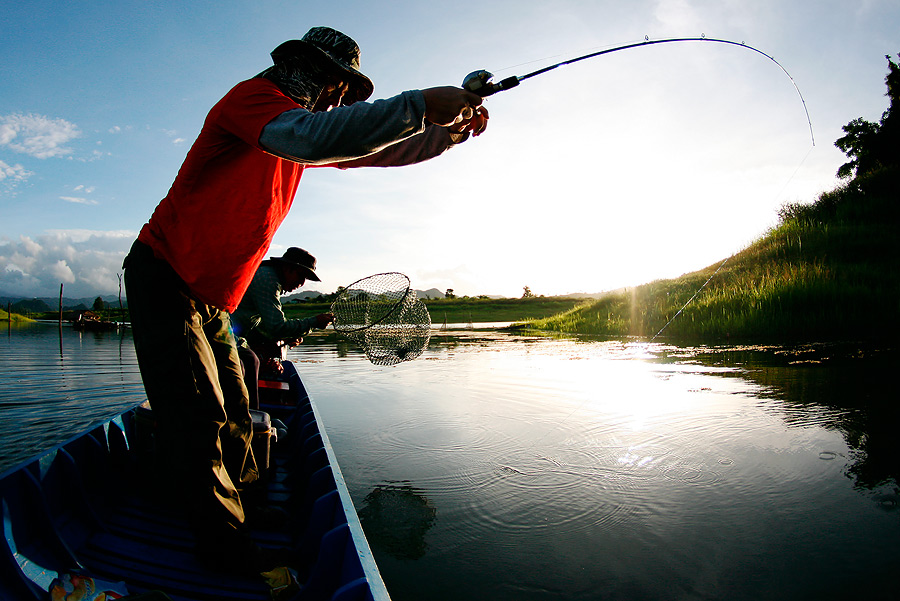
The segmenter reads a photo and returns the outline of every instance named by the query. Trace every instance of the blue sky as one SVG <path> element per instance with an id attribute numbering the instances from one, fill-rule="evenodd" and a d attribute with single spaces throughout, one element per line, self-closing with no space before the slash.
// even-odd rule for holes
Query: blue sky
<path id="1" fill-rule="evenodd" d="M 444 5 L 429 2 L 133 1 L 52 2 L 3 0 L 0 22 L 0 295 L 53 296 L 63 282 L 68 297 L 117 292 L 122 256 L 169 187 L 209 108 L 233 85 L 270 65 L 269 52 L 282 41 L 301 37 L 311 26 L 330 25 L 352 36 L 362 47 L 362 70 L 375 81 L 375 98 L 435 85 L 459 85 L 466 73 L 483 67 L 502 79 L 602 48 L 643 39 L 702 35 L 745 42 L 775 57 L 789 71 L 806 100 L 816 140 L 813 148 L 803 106 L 790 80 L 771 62 L 750 50 L 719 44 L 665 44 L 621 52 L 561 68 L 486 100 L 492 117 L 487 133 L 425 164 L 400 169 L 312 170 L 304 175 L 292 212 L 277 234 L 270 254 L 280 255 L 288 245 L 302 246 L 317 256 L 324 281 L 315 288 L 327 292 L 371 273 L 397 270 L 409 274 L 416 288 L 454 288 L 457 294 L 520 296 L 525 285 L 537 294 L 601 291 L 671 277 L 720 261 L 775 225 L 778 208 L 785 202 L 808 201 L 837 184 L 834 174 L 846 157 L 832 145 L 845 123 L 859 116 L 876 122 L 885 108 L 886 55 L 900 53 L 900 4 L 895 1 L 668 0 L 539 2 L 523 0 Z"/>

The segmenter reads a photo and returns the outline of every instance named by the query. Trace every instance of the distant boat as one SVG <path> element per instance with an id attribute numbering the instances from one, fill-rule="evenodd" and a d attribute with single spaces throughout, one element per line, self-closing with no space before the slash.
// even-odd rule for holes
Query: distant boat
<path id="1" fill-rule="evenodd" d="M 100 331 L 117 330 L 121 325 L 117 322 L 104 320 L 98 315 L 92 311 L 81 311 L 72 322 L 74 328 L 81 330 Z"/>
<path id="2" fill-rule="evenodd" d="M 139 405 L 106 422 L 95 425 L 74 438 L 0 474 L 0 598 L 4 601 L 48 601 L 51 589 L 87 587 L 98 591 L 120 589 L 129 596 L 161 591 L 172 601 L 265 601 L 390 601 L 327 435 L 321 426 L 316 406 L 309 397 L 293 364 L 285 360 L 283 374 L 261 380 L 260 409 L 254 415 L 254 453 L 264 467 L 268 458 L 268 503 L 290 515 L 290 526 L 277 530 L 250 529 L 254 541 L 262 547 L 291 547 L 301 559 L 289 587 L 258 576 L 210 571 L 194 558 L 192 533 L 182 512 L 154 503 L 147 494 L 152 488 L 146 472 L 154 456 L 154 418 L 149 406 Z"/>

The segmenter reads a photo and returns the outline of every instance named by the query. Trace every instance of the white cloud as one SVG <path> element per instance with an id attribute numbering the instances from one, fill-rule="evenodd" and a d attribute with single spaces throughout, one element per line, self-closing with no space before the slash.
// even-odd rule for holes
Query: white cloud
<path id="1" fill-rule="evenodd" d="M 29 297 L 40 296 L 52 296 L 57 294 L 61 283 L 65 284 L 66 296 L 85 297 L 101 294 L 113 294 L 118 292 L 118 274 L 122 273 L 122 261 L 135 237 L 135 232 L 123 231 L 59 230 L 34 237 L 21 236 L 17 240 L 0 242 L 0 290 L 3 294 Z"/>
<path id="2" fill-rule="evenodd" d="M 32 114 L 12 114 L 0 118 L 0 146 L 5 146 L 14 151 L 29 155 L 39 159 L 63 156 L 71 154 L 72 150 L 66 147 L 67 143 L 82 135 L 76 125 L 61 119 L 53 119 L 44 116 Z"/>
<path id="3" fill-rule="evenodd" d="M 11 190 L 28 179 L 34 173 L 27 170 L 20 164 L 11 165 L 1 160 L 0 161 L 0 189 L 4 189 Z"/>
<path id="4" fill-rule="evenodd" d="M 72 284 L 75 280 L 75 276 L 65 260 L 59 260 L 47 267 L 47 271 L 50 276 L 58 280 L 62 283 L 67 283 Z"/>
<path id="5" fill-rule="evenodd" d="M 173 144 L 178 145 L 182 144 L 187 141 L 186 140 L 185 138 L 177 138 L 173 140 Z"/>
<path id="6" fill-rule="evenodd" d="M 77 204 L 92 205 L 97 205 L 98 201 L 91 199 L 80 197 L 59 196 L 59 198 L 64 201 Z"/>
<path id="7" fill-rule="evenodd" d="M 84 196 L 81 194 L 92 194 L 95 190 L 94 186 L 87 186 L 80 184 L 71 189 L 75 192 L 79 193 L 79 196 L 59 196 L 60 199 L 70 203 L 88 205 L 94 206 L 99 204 L 98 201 Z"/>

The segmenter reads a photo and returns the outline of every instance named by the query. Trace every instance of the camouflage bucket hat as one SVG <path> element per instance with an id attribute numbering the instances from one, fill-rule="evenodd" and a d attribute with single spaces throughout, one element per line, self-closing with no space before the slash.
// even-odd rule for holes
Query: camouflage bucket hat
<path id="1" fill-rule="evenodd" d="M 270 257 L 270 260 L 291 266 L 299 270 L 307 280 L 320 281 L 320 279 L 316 274 L 316 258 L 307 251 L 297 247 L 291 247 L 280 257 Z"/>
<path id="2" fill-rule="evenodd" d="M 301 55 L 320 60 L 329 67 L 336 68 L 345 75 L 349 75 L 346 82 L 350 88 L 349 94 L 354 102 L 366 100 L 374 92 L 374 86 L 370 79 L 359 71 L 360 65 L 360 49 L 354 40 L 345 34 L 328 27 L 314 27 L 307 32 L 301 40 L 290 40 L 279 45 L 271 54 L 273 60 L 276 64 L 293 56 Z"/>

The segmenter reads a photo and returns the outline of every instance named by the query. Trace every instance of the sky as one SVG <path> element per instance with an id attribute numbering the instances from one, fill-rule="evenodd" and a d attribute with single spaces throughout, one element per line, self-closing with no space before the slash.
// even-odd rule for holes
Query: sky
<path id="1" fill-rule="evenodd" d="M 843 125 L 858 117 L 876 122 L 889 104 L 885 95 L 886 55 L 900 52 L 900 4 L 894 0 L 556 0 L 500 0 L 467 5 L 401 0 L 390 2 L 185 1 L 0 1 L 0 296 L 56 296 L 62 283 L 67 298 L 117 293 L 122 257 L 171 184 L 209 109 L 233 86 L 270 66 L 269 52 L 284 40 L 300 38 L 312 26 L 329 25 L 353 37 L 362 48 L 361 68 L 375 83 L 374 99 L 432 86 L 460 84 L 467 73 L 486 68 L 499 80 L 602 49 L 646 39 L 704 36 L 746 43 L 777 59 L 794 81 L 766 57 L 745 48 L 704 42 L 662 44 L 618 52 L 553 70 L 485 100 L 491 117 L 487 132 L 426 163 L 402 168 L 306 171 L 290 213 L 268 252 L 279 257 L 288 246 L 301 246 L 317 256 L 322 282 L 304 288 L 328 292 L 375 272 L 402 271 L 417 289 L 453 289 L 457 295 L 521 296 L 526 285 L 536 295 L 605 291 L 672 277 L 716 264 L 766 233 L 784 203 L 809 202 L 839 183 L 834 174 L 847 159 L 834 145 Z"/>

